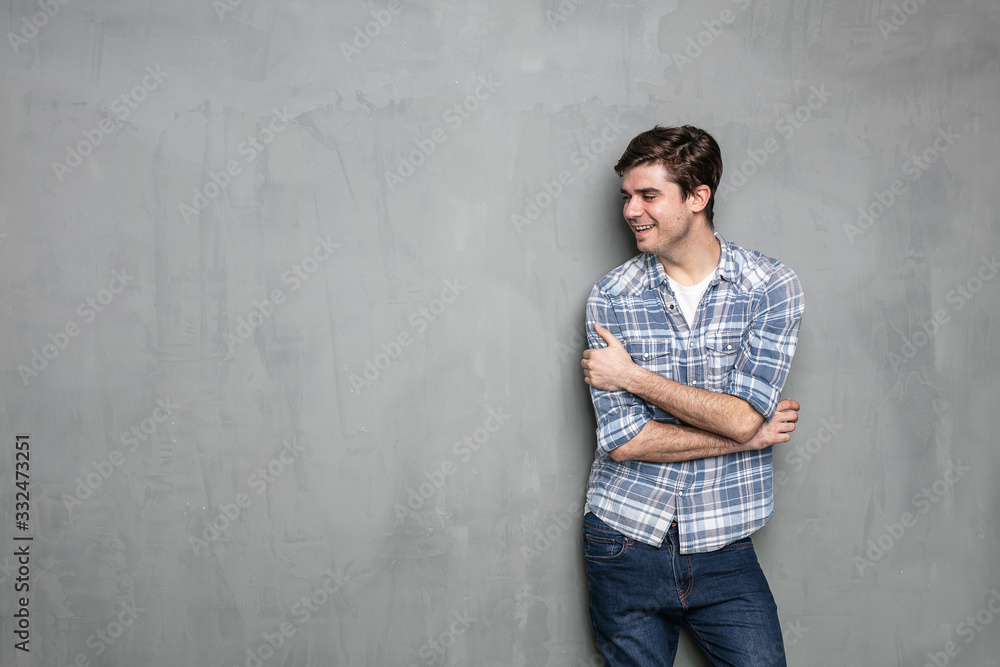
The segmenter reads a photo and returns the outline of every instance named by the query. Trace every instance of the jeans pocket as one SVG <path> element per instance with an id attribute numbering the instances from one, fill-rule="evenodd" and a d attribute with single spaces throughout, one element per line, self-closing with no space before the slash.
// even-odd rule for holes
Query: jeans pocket
<path id="1" fill-rule="evenodd" d="M 584 555 L 587 560 L 595 562 L 606 562 L 620 559 L 625 555 L 629 540 L 623 535 L 600 530 L 596 530 L 584 525 Z"/>

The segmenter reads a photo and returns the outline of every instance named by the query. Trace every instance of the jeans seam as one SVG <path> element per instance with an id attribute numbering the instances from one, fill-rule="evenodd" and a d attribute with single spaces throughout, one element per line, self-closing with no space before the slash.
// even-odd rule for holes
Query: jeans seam
<path id="1" fill-rule="evenodd" d="M 688 583 L 684 590 L 678 590 L 678 594 L 681 605 L 686 609 L 686 598 L 692 593 L 694 586 L 694 579 L 693 570 L 691 566 L 691 559 L 687 556 L 680 556 L 681 560 L 683 561 L 687 571 L 687 576 L 686 578 Z"/>
<path id="2" fill-rule="evenodd" d="M 717 658 L 711 650 L 711 644 L 697 629 L 687 618 L 683 618 L 683 623 L 693 635 L 696 635 L 699 639 L 699 647 L 710 659 L 714 667 L 718 666 Z"/>

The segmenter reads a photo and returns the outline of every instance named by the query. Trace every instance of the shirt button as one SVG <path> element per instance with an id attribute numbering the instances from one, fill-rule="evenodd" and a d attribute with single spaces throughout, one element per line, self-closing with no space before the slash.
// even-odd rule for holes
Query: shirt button
<path id="1" fill-rule="evenodd" d="M 674 310 L 675 306 L 674 304 L 671 304 L 667 307 L 671 310 Z"/>
<path id="2" fill-rule="evenodd" d="M 727 345 L 727 350 L 731 350 L 732 349 L 732 345 Z"/>
<path id="3" fill-rule="evenodd" d="M 693 348 L 695 345 L 694 341 L 693 343 L 692 341 L 689 346 L 689 347 Z"/>
<path id="4" fill-rule="evenodd" d="M 692 386 L 697 384 L 697 381 L 693 381 L 690 383 Z"/>
<path id="5" fill-rule="evenodd" d="M 648 359 L 648 353 L 643 353 L 643 357 L 644 359 Z"/>

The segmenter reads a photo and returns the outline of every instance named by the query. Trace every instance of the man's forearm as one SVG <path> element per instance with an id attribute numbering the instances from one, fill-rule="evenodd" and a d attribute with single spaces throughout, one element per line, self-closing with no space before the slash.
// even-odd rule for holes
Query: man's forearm
<path id="1" fill-rule="evenodd" d="M 634 460 L 661 463 L 670 463 L 717 456 L 742 451 L 758 451 L 779 443 L 788 442 L 797 422 L 800 405 L 792 399 L 784 399 L 779 402 L 771 419 L 760 427 L 751 437 L 744 440 L 735 440 L 691 426 L 647 421 L 639 433 L 630 440 L 610 452 L 611 458 L 617 461 Z"/>
<path id="2" fill-rule="evenodd" d="M 744 399 L 730 395 L 706 390 L 681 384 L 663 377 L 639 366 L 635 366 L 633 372 L 629 373 L 623 388 L 638 397 L 664 410 L 685 423 L 712 434 L 717 434 L 730 441 L 747 442 L 764 422 L 763 417 Z"/>
<path id="3" fill-rule="evenodd" d="M 701 429 L 689 426 L 649 421 L 633 439 L 610 452 L 610 457 L 617 461 L 633 460 L 658 463 L 670 463 L 712 457 L 749 449 L 748 445 Z"/>

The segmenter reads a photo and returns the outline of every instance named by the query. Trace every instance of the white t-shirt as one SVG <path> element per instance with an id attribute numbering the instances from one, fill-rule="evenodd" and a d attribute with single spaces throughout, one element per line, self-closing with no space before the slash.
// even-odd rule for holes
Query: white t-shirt
<path id="1" fill-rule="evenodd" d="M 705 292 L 716 272 L 712 271 L 702 281 L 695 285 L 691 286 L 684 286 L 679 284 L 667 276 L 670 286 L 675 296 L 682 313 L 689 326 L 694 327 L 693 323 L 696 313 L 697 308 Z"/>

